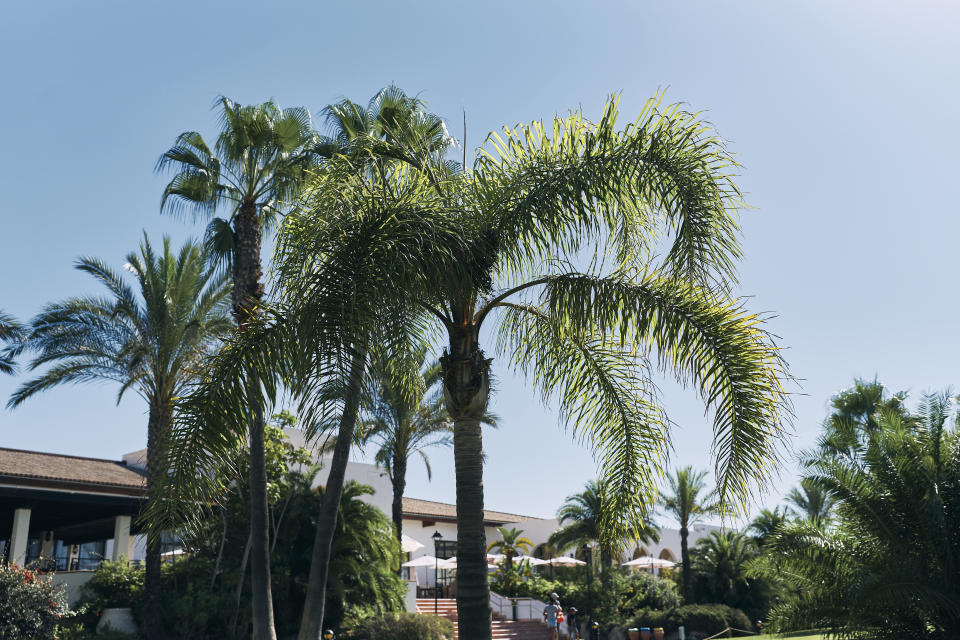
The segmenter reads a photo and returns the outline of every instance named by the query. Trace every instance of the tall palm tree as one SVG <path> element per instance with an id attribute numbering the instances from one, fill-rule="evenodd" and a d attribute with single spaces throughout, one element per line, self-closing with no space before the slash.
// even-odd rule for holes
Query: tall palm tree
<path id="1" fill-rule="evenodd" d="M 147 503 L 157 499 L 155 488 L 164 474 L 160 454 L 172 425 L 178 397 L 194 382 L 210 350 L 231 330 L 228 309 L 230 285 L 210 268 L 203 248 L 188 240 L 176 254 L 171 249 L 169 239 L 164 239 L 162 253 L 157 254 L 145 236 L 138 253 L 128 254 L 124 268 L 133 275 L 134 287 L 123 274 L 95 258 L 80 258 L 75 268 L 92 276 L 107 289 L 107 297 L 81 297 L 51 304 L 31 321 L 22 347 L 38 354 L 28 365 L 31 370 L 50 365 L 41 375 L 22 384 L 9 399 L 8 407 L 15 407 L 36 394 L 62 384 L 109 381 L 119 384 L 118 403 L 127 390 L 134 390 L 148 405 L 147 444 Z M 145 582 L 147 597 L 147 634 L 155 627 L 161 561 L 159 537 L 155 532 L 148 534 Z"/>
<path id="2" fill-rule="evenodd" d="M 604 529 L 611 520 L 605 512 L 604 491 L 601 482 L 590 480 L 582 492 L 568 496 L 556 513 L 562 527 L 549 536 L 548 543 L 560 551 L 573 547 L 578 548 L 597 542 L 601 556 L 601 566 L 605 572 L 621 551 L 627 540 L 607 533 Z M 643 523 L 643 526 L 633 533 L 635 543 L 649 543 L 659 539 L 659 529 L 651 523 Z"/>
<path id="3" fill-rule="evenodd" d="M 801 478 L 799 489 L 793 487 L 786 497 L 787 501 L 792 505 L 791 510 L 796 516 L 807 519 L 816 526 L 826 526 L 830 522 L 834 499 L 814 477 Z"/>
<path id="4" fill-rule="evenodd" d="M 500 535 L 501 539 L 491 543 L 488 547 L 487 551 L 499 550 L 505 557 L 507 567 L 512 569 L 513 563 L 513 558 L 517 555 L 529 554 L 532 550 L 534 546 L 533 542 L 528 538 L 522 535 L 523 531 L 516 528 L 497 527 L 497 531 Z"/>
<path id="5" fill-rule="evenodd" d="M 766 477 L 780 441 L 781 422 L 789 416 L 786 367 L 762 320 L 727 295 L 739 251 L 736 216 L 740 196 L 730 174 L 737 167 L 719 139 L 696 115 L 651 100 L 634 123 L 617 129 L 618 101 L 610 100 L 596 123 L 578 113 L 491 136 L 469 171 L 445 158 L 447 136 L 354 137 L 350 148 L 387 161 L 358 167 L 356 156 L 341 154 L 315 176 L 300 208 L 284 222 L 278 278 L 289 291 L 284 308 L 237 348 L 253 351 L 266 373 L 285 347 L 292 352 L 282 366 L 337 352 L 332 369 L 346 378 L 343 427 L 358 404 L 366 346 L 374 333 L 393 332 L 389 346 L 427 341 L 437 322 L 445 333 L 446 352 L 441 360 L 445 403 L 454 425 L 458 542 L 458 611 L 465 640 L 491 637 L 484 530 L 481 422 L 489 404 L 490 363 L 480 345 L 481 327 L 491 327 L 508 366 L 527 377 L 545 399 L 556 399 L 572 431 L 593 444 L 602 470 L 606 525 L 602 531 L 611 539 L 626 538 L 642 524 L 666 456 L 669 423 L 655 397 L 652 359 L 695 388 L 713 411 L 720 493 L 732 502 L 743 502 L 754 479 Z M 196 407 L 234 403 L 235 392 L 221 386 L 198 393 Z M 654 260 L 665 233 L 671 236 L 663 260 Z M 225 381 L 239 357 L 222 360 Z M 194 429 L 214 428 L 198 418 L 192 422 Z M 320 625 L 313 610 L 311 629 Z"/>
<path id="6" fill-rule="evenodd" d="M 775 536 L 764 557 L 769 573 L 789 581 L 793 595 L 772 611 L 772 620 L 782 629 L 808 628 L 812 623 L 838 637 L 902 638 L 907 637 L 933 640 L 960 637 L 960 462 L 960 426 L 955 401 L 948 392 L 924 396 L 909 422 L 892 413 L 880 413 L 858 461 L 826 456 L 808 470 L 837 501 L 834 526 L 826 530 L 807 520 L 796 520 Z"/>
<path id="7" fill-rule="evenodd" d="M 675 471 L 674 475 L 668 476 L 671 493 L 661 493 L 661 503 L 666 512 L 676 520 L 680 527 L 683 593 L 684 601 L 690 603 L 693 597 L 690 553 L 688 545 L 689 527 L 705 517 L 719 513 L 721 508 L 716 491 L 705 492 L 706 486 L 704 480 L 706 471 L 694 471 L 692 467 L 688 466 Z"/>
<path id="8" fill-rule="evenodd" d="M 15 358 L 13 354 L 16 346 L 16 342 L 23 336 L 23 327 L 16 319 L 0 310 L 0 343 L 11 343 L 10 347 L 0 351 L 0 373 L 11 374 L 15 373 L 16 369 Z"/>
<path id="9" fill-rule="evenodd" d="M 281 109 L 274 101 L 244 106 L 221 96 L 219 100 L 221 131 L 212 148 L 197 131 L 182 132 L 171 147 L 158 160 L 156 171 L 172 169 L 175 173 L 163 192 L 160 209 L 178 213 L 186 208 L 211 218 L 206 231 L 206 244 L 219 261 L 230 266 L 233 280 L 233 318 L 242 331 L 261 307 L 264 295 L 261 260 L 262 234 L 274 225 L 285 207 L 297 196 L 310 169 L 316 166 L 316 137 L 308 110 L 301 108 Z M 251 515 L 251 561 L 254 639 L 259 640 L 275 639 L 270 581 L 269 546 L 269 521 L 264 454 L 265 409 L 252 399 L 246 408 L 250 451 Z M 259 381 L 252 378 L 248 381 L 252 397 Z M 218 210 L 226 210 L 227 218 L 213 217 Z"/>

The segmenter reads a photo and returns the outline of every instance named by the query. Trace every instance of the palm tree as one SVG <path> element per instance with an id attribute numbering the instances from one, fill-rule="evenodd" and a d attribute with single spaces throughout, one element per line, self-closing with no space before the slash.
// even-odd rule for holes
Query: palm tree
<path id="1" fill-rule="evenodd" d="M 580 548 L 597 542 L 601 553 L 601 566 L 605 572 L 622 550 L 626 540 L 607 533 L 604 529 L 611 520 L 610 515 L 605 513 L 604 492 L 601 482 L 590 480 L 587 484 L 583 492 L 568 496 L 557 512 L 557 517 L 562 527 L 549 536 L 548 543 L 561 551 L 570 548 Z M 659 529 L 651 523 L 645 523 L 632 535 L 636 543 L 648 543 L 659 539 Z"/>
<path id="2" fill-rule="evenodd" d="M 860 460 L 825 457 L 810 468 L 816 479 L 837 500 L 834 525 L 827 530 L 808 520 L 795 521 L 774 537 L 765 558 L 766 570 L 789 581 L 795 595 L 773 610 L 772 618 L 780 629 L 807 628 L 813 623 L 839 637 L 904 638 L 946 639 L 960 636 L 960 431 L 955 400 L 947 392 L 925 396 L 909 422 L 891 413 L 880 413 L 876 429 L 869 432 Z"/>
<path id="3" fill-rule="evenodd" d="M 528 538 L 522 535 L 523 531 L 516 528 L 497 527 L 497 531 L 500 535 L 501 539 L 493 542 L 488 547 L 487 551 L 499 550 L 505 557 L 506 566 L 511 570 L 513 566 L 513 558 L 517 555 L 529 554 L 534 546 L 533 542 Z"/>
<path id="4" fill-rule="evenodd" d="M 10 347 L 0 352 L 0 373 L 11 374 L 15 373 L 16 369 L 15 359 L 13 354 L 17 343 L 23 336 L 23 326 L 14 318 L 0 310 L 0 343 L 8 342 L 12 343 Z"/>
<path id="5" fill-rule="evenodd" d="M 715 490 L 700 496 L 705 489 L 705 471 L 694 471 L 692 467 L 689 466 L 676 470 L 674 475 L 668 476 L 671 493 L 661 493 L 660 501 L 663 507 L 678 523 L 680 527 L 683 594 L 684 602 L 691 603 L 693 598 L 692 585 L 691 563 L 688 545 L 689 527 L 704 517 L 720 513 L 721 506 Z"/>
<path id="6" fill-rule="evenodd" d="M 760 591 L 765 591 L 764 586 L 757 583 L 750 574 L 750 562 L 760 554 L 753 539 L 740 533 L 728 531 L 724 532 L 712 531 L 710 535 L 699 540 L 692 554 L 692 567 L 696 576 L 698 596 L 701 602 L 715 602 L 742 609 L 752 608 L 747 603 L 761 599 Z"/>
<path id="7" fill-rule="evenodd" d="M 843 390 L 831 398 L 832 411 L 823 424 L 823 433 L 819 439 L 817 451 L 806 454 L 806 458 L 813 459 L 823 455 L 856 455 L 865 446 L 868 435 L 878 429 L 878 415 L 884 412 L 894 412 L 906 417 L 905 402 L 907 398 L 907 392 L 890 393 L 876 377 L 873 381 L 855 379 L 852 387 Z"/>
<path id="8" fill-rule="evenodd" d="M 786 525 L 788 521 L 787 509 L 779 507 L 772 509 L 763 509 L 754 519 L 751 523 L 748 529 L 754 533 L 754 539 L 759 547 L 764 546 L 779 529 Z"/>
<path id="9" fill-rule="evenodd" d="M 147 447 L 147 503 L 157 499 L 155 488 L 164 474 L 161 453 L 172 424 L 178 397 L 194 382 L 210 350 L 231 329 L 227 305 L 231 287 L 209 268 L 203 248 L 188 240 L 176 255 L 171 250 L 169 239 L 164 239 L 162 253 L 156 254 L 145 236 L 138 253 L 128 254 L 124 268 L 133 275 L 135 287 L 131 287 L 124 276 L 95 258 L 80 258 L 75 268 L 92 276 L 108 290 L 108 297 L 79 297 L 48 305 L 31 321 L 22 347 L 38 354 L 28 365 L 31 370 L 50 365 L 43 374 L 22 384 L 9 399 L 8 407 L 15 407 L 36 394 L 65 383 L 112 381 L 119 385 L 117 401 L 131 388 L 148 404 Z M 156 626 L 161 559 L 159 535 L 148 533 L 145 582 L 147 597 L 147 633 Z"/>
<path id="10" fill-rule="evenodd" d="M 791 512 L 798 517 L 805 518 L 820 528 L 829 524 L 834 500 L 824 488 L 812 477 L 801 478 L 800 489 L 794 488 L 787 494 L 786 499 L 792 505 Z"/>
<path id="11" fill-rule="evenodd" d="M 634 123 L 617 130 L 618 102 L 610 100 L 597 123 L 578 114 L 493 135 L 469 171 L 448 159 L 441 121 L 427 115 L 410 120 L 428 124 L 432 135 L 358 136 L 351 140 L 351 152 L 331 159 L 314 178 L 298 210 L 286 219 L 281 239 L 278 278 L 284 285 L 283 308 L 237 348 L 254 353 L 265 376 L 279 363 L 285 380 L 297 380 L 290 369 L 301 360 L 332 359 L 327 367 L 344 390 L 340 426 L 351 430 L 368 344 L 386 344 L 402 350 L 426 340 L 438 322 L 445 334 L 446 351 L 441 361 L 445 403 L 454 425 L 458 542 L 458 611 L 465 640 L 491 637 L 483 515 L 481 423 L 489 404 L 490 362 L 480 345 L 480 329 L 491 326 L 507 365 L 527 377 L 545 399 L 555 399 L 573 432 L 592 443 L 602 467 L 605 533 L 611 540 L 627 538 L 642 525 L 668 446 L 668 422 L 653 393 L 652 358 L 696 388 L 713 412 L 718 455 L 717 474 L 721 496 L 743 503 L 752 480 L 766 477 L 780 441 L 781 423 L 789 414 L 786 367 L 762 320 L 724 293 L 735 278 L 733 264 L 739 256 L 736 215 L 740 196 L 729 174 L 736 165 L 710 129 L 695 115 L 651 100 Z M 223 386 L 241 358 L 233 355 L 221 361 L 220 386 L 207 386 L 193 404 L 202 415 L 201 399 L 211 407 L 235 403 L 235 388 Z M 653 260 L 663 232 L 672 234 L 663 261 Z M 197 417 L 192 429 L 215 429 Z M 597 259 L 583 264 L 592 249 Z M 310 627 L 319 629 L 315 610 Z"/>
<path id="12" fill-rule="evenodd" d="M 157 164 L 157 171 L 172 169 L 176 172 L 163 191 L 161 210 L 178 212 L 186 208 L 211 218 L 206 231 L 206 244 L 214 256 L 231 267 L 233 282 L 233 318 L 242 331 L 261 307 L 264 295 L 261 261 L 262 233 L 273 226 L 285 206 L 298 195 L 308 171 L 316 165 L 315 145 L 317 141 L 308 110 L 301 108 L 281 109 L 273 100 L 257 105 L 242 106 L 222 96 L 219 101 L 221 130 L 213 149 L 195 130 L 181 133 L 172 147 L 163 153 Z M 251 399 L 246 408 L 250 451 L 252 583 L 254 638 L 260 640 L 275 639 L 270 581 L 269 546 L 269 522 L 263 435 L 266 422 L 263 407 L 252 400 L 259 382 L 250 378 Z M 228 218 L 212 217 L 221 208 L 227 209 Z"/>

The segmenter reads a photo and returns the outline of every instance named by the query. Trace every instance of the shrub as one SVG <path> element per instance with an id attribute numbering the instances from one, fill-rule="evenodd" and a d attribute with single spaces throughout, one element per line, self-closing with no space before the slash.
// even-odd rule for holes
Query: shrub
<path id="1" fill-rule="evenodd" d="M 697 605 L 688 605 L 665 610 L 642 610 L 637 612 L 635 619 L 631 626 L 638 627 L 662 627 L 668 632 L 676 631 L 682 624 L 688 633 L 699 632 L 709 635 L 716 634 L 729 627 L 753 632 L 753 627 L 749 619 L 744 612 L 725 605 L 717 604 L 699 604 Z"/>
<path id="2" fill-rule="evenodd" d="M 411 613 L 401 613 L 397 614 L 387 614 L 382 617 L 365 620 L 344 635 L 350 640 L 382 640 L 388 638 L 392 640 L 454 640 L 454 628 L 452 622 L 443 618 Z"/>
<path id="3" fill-rule="evenodd" d="M 76 607 L 82 628 L 94 629 L 104 608 L 133 608 L 135 618 L 139 618 L 139 610 L 142 598 L 144 575 L 143 570 L 129 565 L 124 560 L 116 562 L 104 561 L 88 582 L 81 587 L 79 600 Z"/>
<path id="4" fill-rule="evenodd" d="M 0 638 L 12 640 L 51 640 L 55 638 L 58 625 L 65 618 L 72 615 L 66 603 L 66 594 L 64 585 L 52 583 L 52 576 L 11 565 L 2 564 L 0 568 Z"/>

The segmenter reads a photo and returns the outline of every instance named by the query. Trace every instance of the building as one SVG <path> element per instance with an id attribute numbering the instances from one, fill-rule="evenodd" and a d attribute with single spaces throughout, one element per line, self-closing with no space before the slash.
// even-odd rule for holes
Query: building
<path id="1" fill-rule="evenodd" d="M 79 587 L 104 560 L 124 558 L 139 563 L 145 556 L 145 538 L 137 528 L 136 518 L 145 498 L 145 450 L 130 452 L 119 461 L 0 448 L 0 558 L 21 565 L 43 561 L 43 568 L 55 570 L 59 579 L 67 584 L 74 598 Z M 420 546 L 411 553 L 411 559 L 436 553 L 441 559 L 456 555 L 456 505 L 407 497 L 403 501 L 403 534 Z M 520 529 L 536 546 L 533 556 L 542 556 L 547 538 L 561 526 L 557 520 L 489 510 L 485 512 L 486 537 L 489 543 L 499 538 L 496 528 L 502 526 Z M 393 490 L 385 472 L 372 464 L 350 462 L 345 478 L 372 486 L 375 493 L 363 498 L 389 515 Z M 674 561 L 680 557 L 679 530 L 664 528 L 658 543 L 628 545 L 620 562 L 647 555 Z M 432 567 L 419 567 L 409 578 L 423 587 L 434 585 L 437 578 Z M 700 524 L 691 530 L 690 545 L 718 527 Z M 314 480 L 314 486 L 324 485 L 330 464 L 324 464 Z M 289 433 L 295 446 L 303 444 L 299 432 Z M 440 533 L 439 542 L 434 540 L 434 533 Z"/>

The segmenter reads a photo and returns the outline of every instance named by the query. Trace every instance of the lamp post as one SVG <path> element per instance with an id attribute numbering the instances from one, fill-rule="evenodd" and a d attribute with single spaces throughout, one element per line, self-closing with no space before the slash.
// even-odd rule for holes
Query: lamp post
<path id="1" fill-rule="evenodd" d="M 438 549 L 442 536 L 438 530 L 432 536 L 435 547 L 435 586 L 434 590 L 435 594 L 435 615 L 438 615 L 438 562 L 439 558 L 438 557 L 439 553 Z"/>

